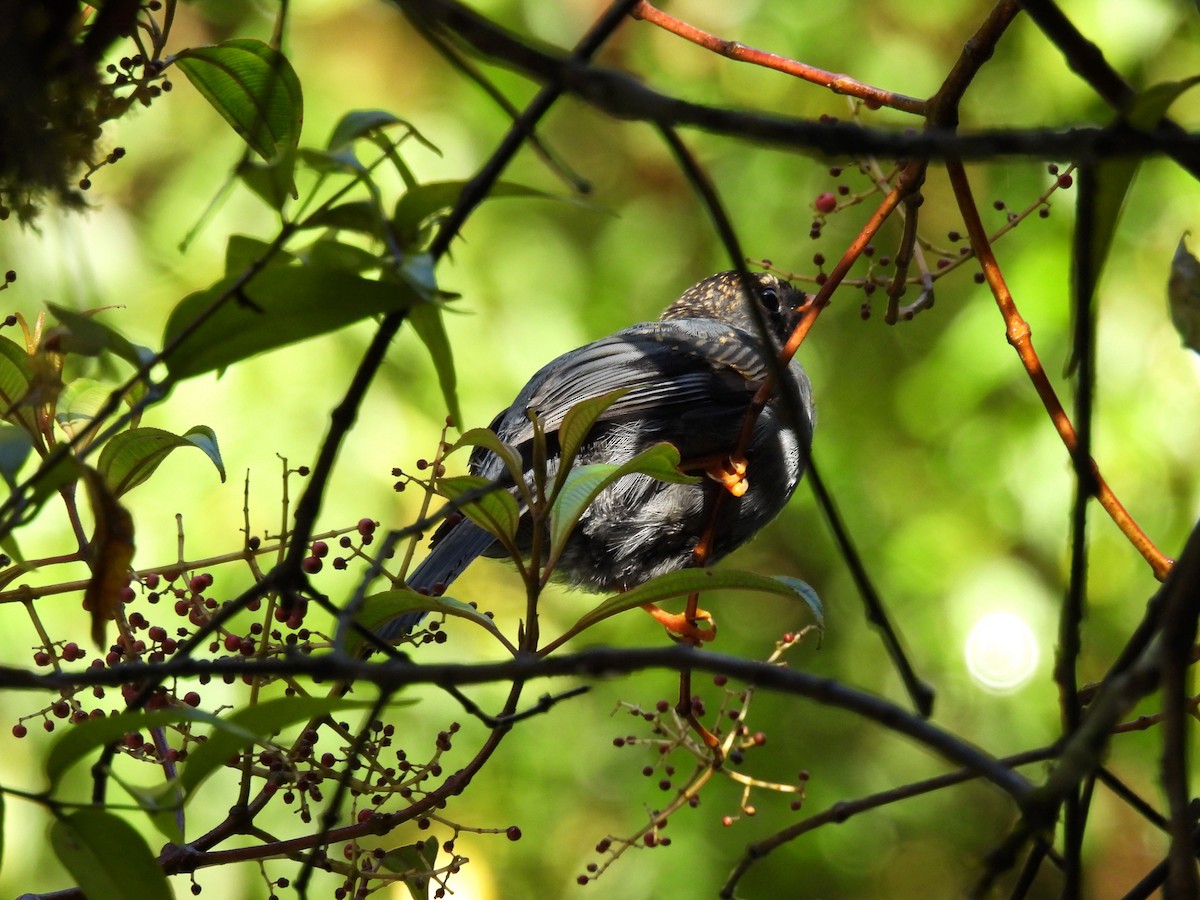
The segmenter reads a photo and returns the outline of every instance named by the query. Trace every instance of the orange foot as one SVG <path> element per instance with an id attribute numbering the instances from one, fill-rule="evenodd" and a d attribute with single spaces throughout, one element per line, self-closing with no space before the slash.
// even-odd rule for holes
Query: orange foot
<path id="1" fill-rule="evenodd" d="M 689 618 L 684 614 L 671 614 L 653 603 L 643 605 L 643 609 L 658 622 L 665 627 L 672 639 L 696 646 L 713 640 L 717 633 L 716 625 L 710 613 L 697 608 L 694 618 Z M 709 627 L 699 627 L 701 622 L 708 623 Z"/>
<path id="2" fill-rule="evenodd" d="M 746 475 L 747 469 L 747 461 L 743 458 L 734 459 L 728 457 L 721 461 L 706 467 L 705 472 L 707 476 L 725 488 L 735 497 L 742 497 L 746 492 L 749 485 Z"/>

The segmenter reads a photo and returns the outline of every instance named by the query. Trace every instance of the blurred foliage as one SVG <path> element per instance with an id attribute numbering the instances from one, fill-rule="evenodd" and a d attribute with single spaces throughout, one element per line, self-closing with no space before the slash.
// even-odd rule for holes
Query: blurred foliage
<path id="1" fill-rule="evenodd" d="M 1060 726 L 1050 670 L 1067 563 L 1070 462 L 1007 342 L 992 298 L 965 267 L 938 283 L 936 307 L 895 326 L 858 314 L 863 295 L 844 287 L 801 350 L 818 402 L 815 457 L 922 674 L 938 688 L 935 721 L 998 755 L 1052 742 Z M 628 854 L 591 886 L 573 887 L 603 836 L 634 832 L 662 792 L 639 772 L 654 754 L 612 740 L 642 733 L 640 720 L 609 714 L 622 700 L 649 708 L 676 690 L 673 676 L 651 675 L 600 684 L 589 695 L 522 724 L 464 797 L 454 817 L 491 828 L 519 824 L 524 838 L 463 834 L 457 849 L 470 858 L 455 897 L 565 896 L 576 890 L 632 899 L 713 895 L 745 845 L 830 804 L 945 771 L 944 764 L 869 723 L 818 705 L 760 693 L 749 720 L 768 737 L 749 768 L 766 779 L 809 773 L 804 811 L 788 813 L 786 797 L 755 795 L 758 816 L 737 818 L 739 789 L 718 779 L 695 808 L 671 819 L 672 846 Z M 463 295 L 444 317 L 456 358 L 464 424 L 486 424 L 543 362 L 580 343 L 658 314 L 686 285 L 729 264 L 701 205 L 648 125 L 610 121 L 577 101 L 562 101 L 541 129 L 544 140 L 593 186 L 583 204 L 512 200 L 479 209 L 439 271 L 439 286 Z M 31 318 L 48 302 L 79 309 L 113 306 L 102 317 L 135 343 L 154 347 L 176 302 L 220 278 L 228 234 L 272 235 L 274 214 L 245 188 L 232 189 L 181 252 L 244 146 L 182 78 L 172 95 L 106 129 L 103 140 L 126 155 L 94 176 L 87 215 L 44 212 L 36 230 L 0 227 L 0 267 L 18 272 L 0 305 Z M 1200 189 L 1170 162 L 1149 161 L 1138 174 L 1100 288 L 1096 459 L 1117 494 L 1166 554 L 1178 552 L 1200 505 L 1195 449 L 1200 443 L 1200 369 L 1173 332 L 1164 295 L 1173 249 L 1195 218 Z M 242 520 L 242 473 L 249 473 L 251 529 L 278 528 L 280 457 L 309 464 L 371 328 L 361 324 L 180 385 L 144 422 L 180 434 L 200 420 L 216 430 L 230 481 L 220 489 L 188 453 L 163 461 L 171 489 L 132 493 L 138 568 L 175 559 L 179 512 L 190 558 L 228 551 Z M 469 178 L 507 129 L 507 116 L 442 62 L 388 4 L 352 0 L 293 3 L 284 48 L 305 89 L 304 143 L 320 145 L 349 108 L 385 108 L 414 123 L 442 152 L 417 147 L 406 159 L 421 182 Z M 869 813 L 804 836 L 756 867 L 741 886 L 742 896 L 925 898 L 958 894 L 1013 820 L 1010 801 L 988 786 L 969 784 Z M 690 0 L 669 11 L 714 33 L 917 97 L 932 94 L 989 3 L 713 4 Z M 835 178 L 824 161 L 699 133 L 683 133 L 723 196 L 746 252 L 802 276 L 815 276 L 814 253 L 835 260 L 858 229 L 870 202 L 833 216 L 816 241 L 809 238 L 813 198 L 840 185 L 866 187 L 851 165 Z M 407 330 L 400 336 L 345 448 L 321 520 L 331 528 L 368 516 L 394 526 L 414 519 L 418 497 L 393 493 L 391 469 L 433 454 L 446 407 L 430 357 Z M 803 578 L 821 593 L 829 632 L 789 654 L 789 664 L 904 701 L 814 502 L 804 486 L 780 520 L 730 562 L 741 569 Z M 632 20 L 599 57 L 687 99 L 811 116 L 848 114 L 845 99 L 778 74 L 728 61 Z M 1108 114 L 1029 21 L 1019 17 L 965 98 L 962 126 L 1105 123 Z M 1048 219 L 1030 218 L 997 244 L 997 255 L 1044 363 L 1065 402 L 1072 192 L 1055 194 Z M 1196 9 L 1182 0 L 1097 5 L 1076 0 L 1062 7 L 1138 88 L 1200 71 Z M 1147 566 L 1096 508 L 1081 682 L 1101 677 L 1156 586 Z M 1087 897 L 1119 897 L 1164 856 L 1165 838 L 1099 790 L 1088 840 Z M 1034 678 L 1013 692 L 994 695 L 969 676 L 963 650 L 973 624 L 993 611 L 1013 611 L 1032 626 L 1041 656 Z M 721 623 L 720 651 L 764 659 L 779 635 L 806 622 L 802 609 L 763 594 L 705 600 Z M 8 893 L 57 889 L 69 878 L 48 858 L 43 815 L 8 815 L 2 888 Z M 180 7 L 171 50 L 232 37 L 269 38 L 273 25 L 261 5 L 207 1 Z M 570 46 L 602 5 L 492 1 L 478 7 L 509 28 Z M 1004 223 L 992 200 L 1022 209 L 1054 180 L 1041 163 L 1001 163 L 969 169 L 990 228 Z M 483 560 L 460 579 L 455 595 L 479 597 L 502 620 L 521 615 L 523 587 L 509 569 Z M 1158 795 L 1155 738 L 1135 732 L 1114 741 L 1112 764 L 1138 793 Z M 936 243 L 961 226 L 948 186 L 933 167 L 921 221 Z M 639 646 L 665 640 L 648 619 L 630 612 L 589 631 L 586 641 Z M 227 867 L 198 874 L 207 896 L 265 897 L 256 872 Z M 36 730 L 0 762 L 0 781 L 29 783 L 51 737 Z M 26 664 L 37 636 L 17 603 L 3 607 L 7 664 Z M 451 642 L 418 650 L 418 657 L 463 660 L 494 652 L 467 625 L 450 623 Z M 433 732 L 461 712 L 435 691 L 421 691 L 408 721 Z M 568 191 L 528 149 L 504 177 L 558 195 Z M 566 628 L 591 601 L 556 588 L 542 630 Z M 55 553 L 62 526 L 43 519 L 21 534 L 27 556 Z M 82 612 L 70 602 L 40 610 L 52 633 L 79 629 Z M 502 68 L 487 72 L 518 106 L 534 88 Z M 6 724 L 28 711 L 29 696 L 0 696 Z M 1184 126 L 1195 121 L 1200 96 L 1186 95 L 1171 111 Z M 335 597 L 351 580 L 333 571 L 317 579 Z M 900 114 L 881 112 L 864 121 L 906 125 Z M 211 795 L 224 804 L 234 781 L 216 781 Z M 876 242 L 881 253 L 899 237 L 891 225 Z M 1050 877 L 1031 896 L 1056 896 Z M 481 726 L 464 722 L 464 747 Z"/>

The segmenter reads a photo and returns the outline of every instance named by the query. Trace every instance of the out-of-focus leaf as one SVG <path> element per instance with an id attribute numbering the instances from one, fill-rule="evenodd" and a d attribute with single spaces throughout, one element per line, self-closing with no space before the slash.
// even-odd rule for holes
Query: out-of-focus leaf
<path id="1" fill-rule="evenodd" d="M 300 228 L 323 228 L 347 230 L 378 238 L 383 235 L 383 224 L 377 206 L 369 200 L 357 200 L 318 210 L 299 224 Z"/>
<path id="2" fill-rule="evenodd" d="M 168 840 L 174 843 L 182 843 L 184 839 L 182 824 L 182 810 L 185 800 L 184 792 L 177 779 L 173 778 L 161 783 L 148 787 L 139 786 L 128 782 L 113 772 L 112 776 L 135 801 L 141 811 L 146 814 L 156 829 Z"/>
<path id="3" fill-rule="evenodd" d="M 0 425 L 0 474 L 11 490 L 16 489 L 16 477 L 27 460 L 33 446 L 32 435 L 25 429 L 17 425 Z"/>
<path id="4" fill-rule="evenodd" d="M 202 425 L 191 428 L 182 437 L 158 428 L 144 427 L 119 433 L 109 440 L 101 452 L 97 466 L 112 491 L 119 496 L 147 480 L 166 457 L 178 447 L 196 447 L 206 454 L 217 469 L 223 483 L 225 472 L 215 433 L 211 428 Z"/>
<path id="5" fill-rule="evenodd" d="M 274 210 L 282 210 L 289 199 L 297 196 L 294 180 L 296 160 L 296 150 L 286 149 L 267 162 L 263 163 L 247 157 L 240 162 L 237 168 L 237 175 L 243 182 L 249 188 Z"/>
<path id="6" fill-rule="evenodd" d="M 468 604 L 447 596 L 430 596 L 404 588 L 387 591 L 365 597 L 360 611 L 355 620 L 365 628 L 376 632 L 391 621 L 407 613 L 422 612 L 432 612 L 469 620 L 481 626 L 498 638 L 504 640 L 492 619 Z M 358 656 L 367 640 L 356 629 L 347 632 L 344 649 L 348 655 Z"/>
<path id="7" fill-rule="evenodd" d="M 1168 285 L 1168 295 L 1169 309 L 1172 321 L 1185 346 L 1200 354 L 1200 262 L 1187 249 L 1185 233 L 1180 239 L 1172 261 Z"/>
<path id="8" fill-rule="evenodd" d="M 164 335 L 164 348 L 182 337 L 180 344 L 167 358 L 169 377 L 176 381 L 226 367 L 248 357 L 335 330 L 376 314 L 403 310 L 423 302 L 419 293 L 403 282 L 382 283 L 340 270 L 311 266 L 270 267 L 257 274 L 237 295 L 228 297 L 216 312 L 192 329 L 192 325 L 214 302 L 232 290 L 238 278 L 226 278 L 205 290 L 189 295 L 171 312 Z"/>
<path id="9" fill-rule="evenodd" d="M 444 327 L 441 310 L 433 304 L 424 304 L 413 308 L 409 315 L 408 320 L 429 353 L 435 367 L 446 408 L 453 422 L 461 424 L 462 418 L 457 393 L 457 379 L 451 346 Z"/>
<path id="10" fill-rule="evenodd" d="M 338 269 L 356 274 L 381 268 L 382 263 L 376 255 L 360 247 L 329 238 L 316 241 L 307 251 L 307 258 L 313 265 L 333 269 Z M 419 310 L 424 310 L 424 306 L 415 307 L 410 315 L 416 315 Z"/>
<path id="11" fill-rule="evenodd" d="M 128 581 L 130 566 L 135 550 L 133 520 L 128 511 L 121 505 L 101 474 L 90 467 L 82 465 L 83 476 L 96 526 L 88 546 L 91 576 L 85 589 L 83 603 L 91 618 L 91 635 L 94 643 L 102 649 L 105 645 L 106 623 L 115 617 L 122 604 L 121 594 Z"/>
<path id="12" fill-rule="evenodd" d="M 28 395 L 33 376 L 30 358 L 24 348 L 5 337 L 0 337 L 0 416 L 27 429 L 31 434 L 36 432 L 37 426 L 31 410 L 23 402 Z"/>
<path id="13" fill-rule="evenodd" d="M 269 162 L 282 152 L 297 147 L 303 120 L 303 102 L 300 82 L 285 56 L 264 42 L 252 39 L 233 39 L 217 45 L 188 48 L 176 55 L 174 62 L 207 100 L 262 159 Z"/>
<path id="14" fill-rule="evenodd" d="M 449 181 L 428 183 L 415 186 L 400 197 L 393 213 L 392 220 L 395 233 L 403 246 L 414 246 L 423 227 L 432 217 L 453 207 L 467 182 L 463 181 Z M 500 181 L 496 183 L 489 192 L 488 199 L 495 199 L 517 197 L 555 199 L 554 195 L 518 184 Z"/>
<path id="15" fill-rule="evenodd" d="M 551 548 L 550 561 L 556 561 L 572 531 L 587 508 L 606 487 L 625 475 L 640 473 L 661 481 L 681 484 L 698 482 L 698 477 L 686 475 L 678 471 L 679 459 L 678 449 L 666 442 L 652 446 L 621 466 L 609 464 L 596 464 L 574 467 L 568 475 L 552 506 L 550 520 Z"/>
<path id="16" fill-rule="evenodd" d="M 334 150 L 347 146 L 358 139 L 394 125 L 403 125 L 420 140 L 428 146 L 433 147 L 419 133 L 411 123 L 387 111 L 376 109 L 350 110 L 335 126 L 327 144 L 327 149 Z"/>
<path id="17" fill-rule="evenodd" d="M 210 773 L 253 744 L 267 741 L 270 737 L 289 725 L 345 709 L 363 709 L 374 705 L 369 701 L 357 701 L 331 697 L 307 697 L 293 696 L 264 701 L 242 709 L 224 718 L 222 726 L 213 733 L 207 741 L 190 750 L 179 780 L 189 798 Z M 406 705 L 416 701 L 392 701 L 391 705 Z"/>
<path id="18" fill-rule="evenodd" d="M 1136 157 L 1124 158 L 1118 157 L 1099 161 L 1094 182 L 1094 218 L 1090 251 L 1092 270 L 1098 279 L 1108 255 L 1126 197 L 1142 160 Z M 1199 75 L 1184 80 L 1154 85 L 1139 93 L 1117 119 L 1136 129 L 1148 132 L 1157 127 L 1175 100 L 1200 81 Z M 1073 356 L 1066 367 L 1067 375 L 1074 371 L 1076 362 Z"/>
<path id="19" fill-rule="evenodd" d="M 823 608 L 817 593 L 802 580 L 781 576 L 773 577 L 735 570 L 718 570 L 691 568 L 665 574 L 621 594 L 608 598 L 578 620 L 568 631 L 569 636 L 575 634 L 608 617 L 636 607 L 677 597 L 685 597 L 696 592 L 722 589 L 764 592 L 802 601 L 808 608 L 819 627 L 824 628 Z"/>
<path id="20" fill-rule="evenodd" d="M 271 247 L 270 243 L 250 236 L 236 234 L 230 236 L 227 242 L 225 256 L 225 275 L 230 276 L 237 276 L 245 272 L 247 268 L 265 258 L 265 266 L 278 266 L 296 263 L 297 259 L 294 255 L 286 251 L 278 250 L 268 256 Z"/>
<path id="21" fill-rule="evenodd" d="M 173 900 L 173 894 L 165 876 L 146 842 L 136 830 L 121 818 L 101 808 L 85 808 L 55 819 L 50 830 L 50 842 L 58 859 L 70 873 L 89 900 L 127 900 L 132 896 L 145 900 Z"/>
<path id="22" fill-rule="evenodd" d="M 93 356 L 105 351 L 113 353 L 136 368 L 140 366 L 153 355 L 149 349 L 135 345 L 118 332 L 97 319 L 90 313 L 82 313 L 67 309 L 52 303 L 47 303 L 48 308 L 63 326 L 63 330 L 56 336 L 58 351 Z"/>

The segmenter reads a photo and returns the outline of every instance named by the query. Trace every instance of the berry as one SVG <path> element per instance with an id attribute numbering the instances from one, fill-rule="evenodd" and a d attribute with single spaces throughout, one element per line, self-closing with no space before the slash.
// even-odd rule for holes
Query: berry
<path id="1" fill-rule="evenodd" d="M 825 214 L 832 213 L 837 207 L 838 201 L 836 196 L 830 192 L 825 192 L 818 195 L 815 199 L 813 204 L 818 213 Z"/>

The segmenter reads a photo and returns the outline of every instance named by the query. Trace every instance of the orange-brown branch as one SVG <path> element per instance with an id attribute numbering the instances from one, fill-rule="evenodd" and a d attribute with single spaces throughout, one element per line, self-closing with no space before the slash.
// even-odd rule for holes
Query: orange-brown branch
<path id="1" fill-rule="evenodd" d="M 986 282 L 991 290 L 1005 322 L 1007 339 L 1016 351 L 1065 446 L 1073 456 L 1079 452 L 1078 436 L 1043 368 L 1033 346 L 1030 327 L 1020 314 L 1000 270 L 978 212 L 962 161 L 950 160 L 946 164 L 950 179 L 975 256 L 979 259 Z M 1120 529 L 1149 564 L 1157 578 L 1164 579 L 1171 568 L 1171 561 L 1161 553 L 1120 502 L 1100 473 L 1095 461 L 1089 457 L 1088 462 L 1094 476 L 1096 498 Z"/>
<path id="2" fill-rule="evenodd" d="M 827 88 L 835 93 L 857 97 L 873 107 L 888 107 L 919 115 L 924 115 L 925 101 L 862 83 L 844 74 L 836 74 L 775 54 L 753 48 L 737 42 L 723 39 L 664 13 L 647 2 L 640 2 L 629 13 L 633 18 L 645 20 L 724 57 L 780 71 Z"/>

